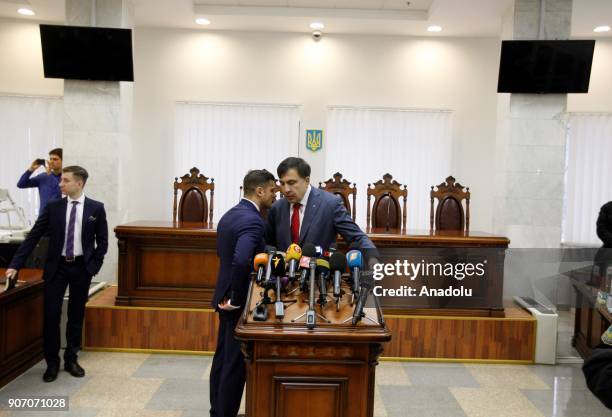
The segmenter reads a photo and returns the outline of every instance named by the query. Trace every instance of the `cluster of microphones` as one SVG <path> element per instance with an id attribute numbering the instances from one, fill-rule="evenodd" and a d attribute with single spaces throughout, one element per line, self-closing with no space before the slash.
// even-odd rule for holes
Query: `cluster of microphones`
<path id="1" fill-rule="evenodd" d="M 355 306 L 352 314 L 345 322 L 352 321 L 353 326 L 365 317 L 376 323 L 384 324 L 382 312 L 375 296 L 374 298 L 377 309 L 378 321 L 371 320 L 364 312 L 365 304 L 374 284 L 372 273 L 364 270 L 362 253 L 357 250 L 351 250 L 346 254 L 334 249 L 325 250 L 319 246 L 308 243 L 301 248 L 296 244 L 291 244 L 285 253 L 273 247 L 267 247 L 265 252 L 255 255 L 254 266 L 256 274 L 255 282 L 263 289 L 262 298 L 252 311 L 254 320 L 263 321 L 268 320 L 268 305 L 274 304 L 275 318 L 281 320 L 285 317 L 285 308 L 298 301 L 294 299 L 283 299 L 283 294 L 288 295 L 298 292 L 308 295 L 308 311 L 292 320 L 294 322 L 304 317 L 307 328 L 311 329 L 315 328 L 317 316 L 325 321 L 330 322 L 324 315 L 324 309 L 333 303 L 338 312 L 343 299 L 348 298 L 351 306 Z M 270 291 L 274 292 L 275 296 L 274 302 L 270 297 Z M 314 309 L 318 304 L 319 312 Z"/>

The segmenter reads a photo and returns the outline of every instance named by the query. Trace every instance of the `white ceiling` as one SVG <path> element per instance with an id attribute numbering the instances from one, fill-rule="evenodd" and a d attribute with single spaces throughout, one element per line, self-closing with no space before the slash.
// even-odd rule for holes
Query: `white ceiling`
<path id="1" fill-rule="evenodd" d="M 510 9 L 514 0 L 411 0 L 409 6 L 405 0 L 134 0 L 136 27 L 196 28 L 200 30 L 231 30 L 301 32 L 310 32 L 309 25 L 314 20 L 324 21 L 326 33 L 351 33 L 422 36 L 465 36 L 476 37 L 500 35 L 502 18 Z M 612 25 L 612 0 L 573 0 L 572 37 L 612 37 L 612 32 L 596 34 L 591 30 L 596 26 L 604 24 Z M 65 0 L 0 0 L 0 17 L 50 22 L 63 22 L 65 18 Z M 18 16 L 16 9 L 28 4 L 37 12 L 35 17 Z M 204 27 L 195 24 L 194 19 L 199 16 L 206 17 L 211 21 L 211 25 Z M 426 32 L 426 27 L 433 24 L 443 26 L 443 32 L 435 34 Z"/>

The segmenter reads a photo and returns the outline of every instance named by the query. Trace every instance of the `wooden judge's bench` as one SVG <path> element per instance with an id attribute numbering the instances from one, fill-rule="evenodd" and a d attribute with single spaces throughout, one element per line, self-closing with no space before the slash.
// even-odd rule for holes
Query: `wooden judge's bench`
<path id="1" fill-rule="evenodd" d="M 85 324 L 84 347 L 90 349 L 136 349 L 140 351 L 211 353 L 215 350 L 218 319 L 211 305 L 218 269 L 215 228 L 203 223 L 141 221 L 121 225 L 115 228 L 119 249 L 118 286 L 111 286 L 88 302 Z M 394 337 L 384 347 L 384 358 L 416 358 L 426 360 L 475 360 L 514 363 L 533 363 L 535 356 L 535 321 L 530 314 L 517 307 L 502 305 L 504 256 L 509 242 L 507 238 L 478 232 L 426 232 L 389 230 L 372 228 L 366 232 L 381 252 L 381 262 L 391 262 L 395 250 L 418 261 L 424 254 L 440 261 L 476 256 L 479 261 L 487 261 L 487 279 L 461 281 L 460 285 L 473 287 L 474 295 L 466 299 L 459 297 L 380 297 L 388 328 Z M 262 332 L 268 337 L 295 331 L 291 328 L 279 329 Z M 352 352 L 364 360 L 367 352 L 360 347 Z M 397 278 L 387 277 L 382 283 L 387 287 Z M 339 240 L 339 250 L 346 250 Z M 247 331 L 255 331 L 250 323 Z M 423 285 L 415 279 L 413 285 Z M 298 351 L 291 353 L 300 357 Z"/>
<path id="2" fill-rule="evenodd" d="M 134 306 L 184 308 L 209 308 L 214 290 L 219 263 L 216 250 L 216 230 L 205 223 L 139 221 L 115 227 L 119 247 L 118 290 L 116 306 Z M 472 285 L 475 295 L 465 298 L 455 298 L 449 302 L 433 299 L 398 297 L 382 297 L 381 301 L 385 312 L 396 314 L 416 314 L 459 315 L 503 317 L 503 271 L 505 251 L 510 241 L 506 238 L 480 232 L 447 231 L 435 232 L 422 231 L 408 232 L 396 229 L 372 228 L 367 234 L 383 255 L 399 250 L 401 255 L 411 255 L 417 260 L 422 259 L 424 254 L 434 261 L 452 260 L 458 257 L 464 260 L 466 253 L 475 254 L 487 263 L 487 280 L 464 280 L 463 285 Z M 339 250 L 347 250 L 341 238 L 338 243 Z M 398 280 L 385 278 L 385 283 L 392 283 Z M 419 280 L 410 284 L 417 286 L 424 285 Z"/>

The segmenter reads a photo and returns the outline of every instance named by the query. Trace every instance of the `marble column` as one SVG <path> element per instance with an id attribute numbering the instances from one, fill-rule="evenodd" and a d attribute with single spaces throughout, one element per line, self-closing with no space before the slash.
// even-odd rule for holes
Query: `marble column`
<path id="1" fill-rule="evenodd" d="M 85 189 L 86 195 L 105 204 L 109 227 L 109 249 L 101 272 L 95 279 L 110 282 L 116 282 L 118 250 L 113 230 L 116 225 L 126 221 L 128 215 L 127 204 L 127 184 L 126 167 L 130 160 L 133 87 L 131 82 L 107 82 L 64 80 L 64 166 L 79 165 L 88 170 L 90 176 Z M 133 8 L 131 0 L 66 0 L 66 24 L 70 25 L 127 28 L 133 27 Z"/>
<path id="2" fill-rule="evenodd" d="M 498 232 L 505 233 L 512 241 L 511 246 L 517 248 L 551 248 L 560 246 L 563 206 L 566 126 L 565 122 L 567 95 L 563 94 L 536 95 L 522 94 L 500 95 L 498 110 L 498 190 L 496 198 L 495 223 Z M 572 0 L 515 0 L 512 27 L 512 37 L 517 40 L 526 39 L 568 39 L 570 35 Z"/>

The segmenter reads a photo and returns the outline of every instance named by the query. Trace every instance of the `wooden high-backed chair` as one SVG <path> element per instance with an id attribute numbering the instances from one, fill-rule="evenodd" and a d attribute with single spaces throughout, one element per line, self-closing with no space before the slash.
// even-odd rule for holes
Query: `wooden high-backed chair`
<path id="1" fill-rule="evenodd" d="M 387 173 L 382 179 L 373 184 L 368 184 L 367 193 L 367 229 L 385 227 L 387 230 L 392 229 L 406 229 L 406 215 L 407 187 L 394 180 L 391 174 Z M 403 197 L 403 210 L 400 206 L 400 197 Z M 372 207 L 370 203 L 373 195 L 374 201 Z"/>
<path id="2" fill-rule="evenodd" d="M 445 181 L 437 186 L 437 190 L 434 190 L 434 186 L 431 186 L 430 197 L 430 228 L 438 230 L 448 230 L 469 231 L 470 215 L 470 194 L 469 187 L 465 187 L 458 183 L 453 176 L 448 176 Z M 434 215 L 434 199 L 438 200 L 437 206 Z M 465 199 L 465 212 L 462 204 Z"/>
<path id="3" fill-rule="evenodd" d="M 356 216 L 356 197 L 357 189 L 355 183 L 351 183 L 345 179 L 341 173 L 337 172 L 329 180 L 319 183 L 319 188 L 339 196 L 347 210 L 351 215 L 354 222 Z M 352 194 L 352 205 L 349 199 Z"/>
<path id="4" fill-rule="evenodd" d="M 186 222 L 200 222 L 212 225 L 213 219 L 214 195 L 215 184 L 212 177 L 209 182 L 209 178 L 201 174 L 199 168 L 193 167 L 188 174 L 186 174 L 179 179 L 175 177 L 174 188 L 173 221 Z M 207 203 L 206 192 L 210 190 L 210 204 Z M 181 190 L 181 196 L 177 207 L 178 190 Z"/>

